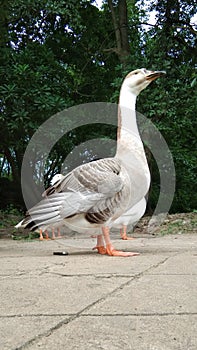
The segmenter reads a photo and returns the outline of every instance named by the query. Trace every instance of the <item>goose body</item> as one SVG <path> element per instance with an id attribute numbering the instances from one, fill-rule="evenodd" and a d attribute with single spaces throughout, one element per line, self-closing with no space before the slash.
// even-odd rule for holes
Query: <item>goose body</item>
<path id="1" fill-rule="evenodd" d="M 150 182 L 150 175 L 146 159 L 142 142 L 138 131 L 135 112 L 136 97 L 140 92 L 149 85 L 151 81 L 165 73 L 157 71 L 148 71 L 143 68 L 129 73 L 124 80 L 120 91 L 119 108 L 117 150 L 115 157 L 102 159 L 79 166 L 73 170 L 52 186 L 44 193 L 45 198 L 32 208 L 28 212 L 25 218 L 15 227 L 26 227 L 32 230 L 64 221 L 65 225 L 75 231 L 99 235 L 101 244 L 101 248 L 97 245 L 98 252 L 104 254 L 122 256 L 129 256 L 136 255 L 139 253 L 125 252 L 115 250 L 110 242 L 109 229 L 117 219 L 144 198 L 149 188 Z M 105 248 L 103 245 L 103 237 L 105 242 Z"/>
<path id="2" fill-rule="evenodd" d="M 36 230 L 37 226 L 41 227 L 47 224 L 52 225 L 59 222 L 64 218 L 65 224 L 73 230 L 83 233 L 88 232 L 97 234 L 101 232 L 99 229 L 105 224 L 109 224 L 113 219 L 119 217 L 124 211 L 128 201 L 127 195 L 130 186 L 128 177 L 120 161 L 113 158 L 106 158 L 90 163 L 85 164 L 78 167 L 68 174 L 55 184 L 47 189 L 43 194 L 44 199 L 28 211 L 29 216 L 26 219 L 26 227 Z"/>
<path id="3" fill-rule="evenodd" d="M 146 209 L 146 199 L 143 197 L 138 203 L 133 206 L 123 214 L 119 217 L 112 223 L 111 224 L 113 228 L 118 228 L 120 229 L 121 237 L 125 240 L 130 239 L 126 234 L 127 228 L 128 226 L 133 229 L 135 225 L 144 214 Z M 64 175 L 60 174 L 56 174 L 52 179 L 50 188 L 47 189 L 43 195 L 43 196 L 47 196 L 47 192 L 54 191 L 53 185 L 59 186 L 61 182 L 61 181 L 64 177 Z M 51 227 L 50 226 L 45 229 L 45 235 L 47 235 L 47 231 L 49 228 L 52 232 L 52 238 L 55 239 L 55 234 L 54 229 L 56 228 L 58 231 L 58 237 L 60 237 L 60 228 L 61 224 L 56 224 Z M 97 227 L 97 234 L 101 233 L 99 229 Z M 42 237 L 42 231 L 40 239 L 44 239 Z M 64 224 L 64 220 L 62 224 L 63 226 Z"/>

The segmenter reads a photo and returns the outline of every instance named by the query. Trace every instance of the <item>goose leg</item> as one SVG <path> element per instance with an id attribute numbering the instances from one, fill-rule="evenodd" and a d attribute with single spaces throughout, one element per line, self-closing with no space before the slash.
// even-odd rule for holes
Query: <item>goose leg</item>
<path id="1" fill-rule="evenodd" d="M 120 230 L 120 234 L 122 239 L 125 240 L 132 240 L 135 238 L 131 237 L 128 237 L 127 234 L 127 227 L 128 226 L 124 225 L 123 226 Z"/>
<path id="2" fill-rule="evenodd" d="M 60 238 L 62 237 L 60 232 L 60 228 L 58 226 L 57 231 L 57 237 Z"/>
<path id="3" fill-rule="evenodd" d="M 39 230 L 40 237 L 39 238 L 40 240 L 44 240 L 43 236 L 42 229 Z"/>
<path id="4" fill-rule="evenodd" d="M 107 227 L 103 227 L 102 229 L 104 238 L 106 245 L 106 254 L 112 256 L 121 256 L 126 257 L 139 255 L 139 253 L 133 252 L 128 252 L 118 251 L 114 249 L 110 240 L 109 232 L 109 228 Z"/>
<path id="5" fill-rule="evenodd" d="M 46 240 L 50 240 L 49 239 L 48 231 L 46 230 L 44 231 L 46 238 Z"/>
<path id="6" fill-rule="evenodd" d="M 54 240 L 56 238 L 55 235 L 55 230 L 53 226 L 52 229 L 52 239 Z"/>
<path id="7" fill-rule="evenodd" d="M 102 255 L 106 254 L 106 248 L 104 246 L 103 238 L 102 234 L 100 235 L 98 235 L 97 238 L 97 244 L 93 249 L 93 250 L 97 249 L 99 254 L 103 254 Z"/>
<path id="8" fill-rule="evenodd" d="M 43 234 L 43 230 L 41 229 L 40 228 L 39 233 L 40 235 L 39 240 L 44 240 Z M 45 229 L 44 233 L 46 237 L 45 239 L 48 240 L 49 238 L 48 231 L 46 230 Z"/>

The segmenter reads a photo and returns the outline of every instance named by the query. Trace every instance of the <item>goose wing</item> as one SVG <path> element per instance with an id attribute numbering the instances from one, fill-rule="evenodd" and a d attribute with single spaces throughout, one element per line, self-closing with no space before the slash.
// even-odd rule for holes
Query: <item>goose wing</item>
<path id="1" fill-rule="evenodd" d="M 49 196 L 54 193 L 71 192 L 78 193 L 82 195 L 87 195 L 95 193 L 102 194 L 107 197 L 112 196 L 116 193 L 120 191 L 123 185 L 123 180 L 120 175 L 121 167 L 120 161 L 118 159 L 110 158 L 107 158 L 85 164 L 84 164 L 76 168 L 65 176 L 59 181 L 54 185 L 48 188 L 43 194 L 44 197 Z"/>
<path id="2" fill-rule="evenodd" d="M 120 161 L 113 158 L 107 158 L 79 166 L 68 174 L 60 181 L 46 190 L 43 195 L 45 198 L 28 211 L 26 218 L 22 221 L 22 226 L 32 229 L 61 221 L 72 216 L 83 213 L 99 213 L 99 221 L 106 221 L 114 212 L 117 202 L 116 198 L 118 193 L 118 200 L 121 196 L 120 193 L 124 186 L 124 180 L 121 175 L 121 166 Z M 91 217 L 89 220 L 93 220 Z"/>

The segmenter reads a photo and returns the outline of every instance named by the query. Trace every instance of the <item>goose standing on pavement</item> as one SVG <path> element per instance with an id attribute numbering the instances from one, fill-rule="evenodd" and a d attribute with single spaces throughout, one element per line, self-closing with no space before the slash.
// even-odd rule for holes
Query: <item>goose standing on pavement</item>
<path id="1" fill-rule="evenodd" d="M 92 234 L 99 234 L 98 238 L 97 247 L 99 253 L 114 256 L 122 256 L 124 257 L 138 255 L 136 252 L 129 252 L 119 251 L 114 248 L 110 240 L 110 228 L 115 220 L 141 200 L 146 194 L 149 188 L 150 182 L 150 175 L 142 142 L 138 130 L 135 109 L 136 99 L 140 92 L 144 89 L 154 80 L 165 73 L 161 71 L 150 71 L 143 68 L 129 73 L 124 80 L 120 91 L 118 125 L 117 151 L 114 158 L 106 158 L 90 163 L 79 166 L 63 177 L 59 184 L 51 187 L 50 191 L 46 191 L 47 198 L 45 198 L 32 208 L 28 212 L 26 216 L 16 227 L 24 227 L 33 230 L 41 228 L 45 225 L 52 225 L 56 223 L 64 221 L 65 225 L 76 231 L 84 233 L 88 231 Z"/>

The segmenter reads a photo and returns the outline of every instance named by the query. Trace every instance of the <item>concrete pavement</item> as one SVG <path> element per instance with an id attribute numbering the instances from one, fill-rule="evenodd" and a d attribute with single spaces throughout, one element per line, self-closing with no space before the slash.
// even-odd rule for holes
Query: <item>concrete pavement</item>
<path id="1" fill-rule="evenodd" d="M 115 247 L 127 251 L 140 251 L 140 256 L 126 258 L 102 256 L 91 250 L 95 243 L 94 238 L 76 236 L 54 241 L 35 241 L 27 242 L 0 239 L 0 349 L 5 350 L 23 349 L 32 350 L 44 349 L 51 350 L 69 350 L 73 349 L 86 350 L 90 349 L 159 350 L 197 350 L 197 235 L 172 235 L 161 237 L 146 236 L 130 241 L 121 241 L 118 234 L 114 234 L 111 239 Z M 69 251 L 69 256 L 54 256 L 53 251 Z"/>

